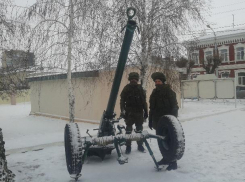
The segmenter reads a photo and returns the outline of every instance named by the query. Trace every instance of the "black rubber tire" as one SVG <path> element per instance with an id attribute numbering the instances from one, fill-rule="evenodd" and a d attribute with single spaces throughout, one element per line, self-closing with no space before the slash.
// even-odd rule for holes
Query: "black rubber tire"
<path id="1" fill-rule="evenodd" d="M 165 115 L 159 120 L 156 132 L 156 134 L 162 136 L 166 136 L 166 138 L 164 142 L 164 144 L 162 140 L 158 140 L 158 145 L 161 153 L 165 161 L 166 162 L 170 162 L 175 161 L 181 159 L 184 153 L 185 147 L 185 138 L 182 126 L 181 124 L 175 116 L 169 115 Z"/>
<path id="2" fill-rule="evenodd" d="M 81 147 L 82 147 L 79 129 L 77 123 L 70 123 L 65 125 L 65 130 L 64 134 L 65 146 L 66 162 L 68 171 L 71 176 L 75 178 L 79 176 L 81 176 L 80 175 L 82 168 L 82 152 Z"/>

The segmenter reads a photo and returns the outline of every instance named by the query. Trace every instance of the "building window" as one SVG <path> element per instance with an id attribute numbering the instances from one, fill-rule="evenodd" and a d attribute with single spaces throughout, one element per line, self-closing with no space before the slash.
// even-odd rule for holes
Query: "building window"
<path id="1" fill-rule="evenodd" d="M 220 61 L 224 62 L 228 62 L 228 53 L 227 49 L 223 49 L 221 50 L 220 51 L 220 56 L 222 60 Z"/>
<path id="2" fill-rule="evenodd" d="M 236 58 L 239 62 L 239 60 L 244 60 L 244 47 L 239 47 L 237 48 L 236 49 Z"/>
<path id="3" fill-rule="evenodd" d="M 192 73 L 191 75 L 191 79 L 193 79 L 197 78 L 198 75 L 200 75 L 200 73 Z"/>
<path id="4" fill-rule="evenodd" d="M 238 85 L 243 86 L 245 86 L 245 73 L 238 73 Z"/>
<path id="5" fill-rule="evenodd" d="M 213 56 L 213 51 L 206 51 L 205 54 L 205 62 L 207 62 L 207 60 Z"/>
<path id="6" fill-rule="evenodd" d="M 230 72 L 224 72 L 222 73 L 221 74 L 221 78 L 229 78 Z"/>
<path id="7" fill-rule="evenodd" d="M 192 59 L 195 63 L 195 65 L 198 65 L 199 63 L 199 54 L 197 53 L 192 53 Z"/>
<path id="8" fill-rule="evenodd" d="M 219 47 L 218 46 L 219 54 L 220 59 L 221 57 L 221 62 L 224 63 L 230 62 L 229 55 L 229 45 L 223 45 Z"/>
<path id="9" fill-rule="evenodd" d="M 235 63 L 236 61 L 240 61 L 244 60 L 244 56 L 245 44 L 241 43 L 237 43 L 239 44 L 235 44 L 234 47 L 235 59 Z"/>
<path id="10" fill-rule="evenodd" d="M 219 74 L 221 78 L 229 78 L 230 76 L 230 71 L 226 70 L 227 71 L 218 71 Z"/>

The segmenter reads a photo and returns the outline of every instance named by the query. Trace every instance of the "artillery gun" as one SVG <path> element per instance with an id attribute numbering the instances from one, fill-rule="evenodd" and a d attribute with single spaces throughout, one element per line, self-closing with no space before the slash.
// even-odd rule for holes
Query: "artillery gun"
<path id="1" fill-rule="evenodd" d="M 67 168 L 70 175 L 73 178 L 77 181 L 81 174 L 82 167 L 87 156 L 95 155 L 104 159 L 105 155 L 111 154 L 112 150 L 116 149 L 119 164 L 124 164 L 128 162 L 128 158 L 122 154 L 121 146 L 124 145 L 127 140 L 136 141 L 142 140 L 144 143 L 155 164 L 157 170 L 161 169 L 157 163 L 147 139 L 152 138 L 157 139 L 159 148 L 161 153 L 165 159 L 170 161 L 178 160 L 183 156 L 185 147 L 185 141 L 182 126 L 176 117 L 169 115 L 163 116 L 158 123 L 157 135 L 150 134 L 146 131 L 142 131 L 141 133 L 123 134 L 122 129 L 126 127 L 117 124 L 118 133 L 116 133 L 115 123 L 118 123 L 121 118 L 114 119 L 116 115 L 114 112 L 115 105 L 122 77 L 135 29 L 137 28 L 137 23 L 132 19 L 136 13 L 136 9 L 131 7 L 127 9 L 127 15 L 128 19 L 126 27 L 125 25 L 126 30 L 117 67 L 107 107 L 102 116 L 98 130 L 97 137 L 93 137 L 87 132 L 89 136 L 81 137 L 77 123 L 68 123 L 65 127 L 65 148 Z M 163 122 L 165 127 L 163 129 Z M 166 130 L 166 125 L 167 127 L 167 133 Z"/>

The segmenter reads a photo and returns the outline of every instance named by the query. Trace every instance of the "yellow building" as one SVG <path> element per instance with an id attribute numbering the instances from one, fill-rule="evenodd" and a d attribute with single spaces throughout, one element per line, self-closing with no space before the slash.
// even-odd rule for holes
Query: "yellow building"
<path id="1" fill-rule="evenodd" d="M 106 108 L 108 101 L 111 89 L 114 71 L 92 71 L 90 72 L 81 72 L 73 73 L 72 77 L 72 81 L 74 86 L 75 102 L 75 120 L 79 121 L 92 122 L 98 123 L 101 117 L 103 112 Z M 69 115 L 68 92 L 67 85 L 66 74 L 60 74 L 58 75 L 37 76 L 28 78 L 31 91 L 31 114 L 47 116 L 51 117 L 64 119 L 68 119 Z M 123 88 L 128 82 L 128 73 L 134 70 L 128 69 L 124 71 L 124 73 L 116 102 L 115 111 L 118 117 L 120 113 L 119 100 L 120 102 L 120 94 Z M 147 101 L 149 101 L 149 97 L 154 87 L 154 82 L 149 78 L 148 82 L 147 93 Z M 180 104 L 180 88 L 176 92 L 178 101 Z M 178 73 L 175 74 L 178 76 Z"/>

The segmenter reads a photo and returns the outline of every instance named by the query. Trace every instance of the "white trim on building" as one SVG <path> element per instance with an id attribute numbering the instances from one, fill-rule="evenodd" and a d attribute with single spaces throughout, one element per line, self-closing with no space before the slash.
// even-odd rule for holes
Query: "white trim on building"
<path id="1" fill-rule="evenodd" d="M 216 43 L 218 46 L 221 45 L 236 43 L 243 42 L 245 41 L 245 31 L 244 29 L 235 31 L 233 29 L 229 30 L 231 31 L 227 30 L 223 32 L 221 31 L 217 31 L 216 34 Z M 214 46 L 214 35 L 212 34 L 210 34 L 199 38 L 199 40 L 198 47 L 203 48 L 207 47 Z"/>
<path id="2" fill-rule="evenodd" d="M 245 64 L 234 64 L 230 65 L 221 65 L 217 68 L 218 70 L 229 69 L 244 69 L 245 68 Z"/>

